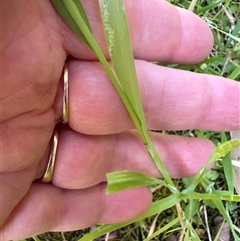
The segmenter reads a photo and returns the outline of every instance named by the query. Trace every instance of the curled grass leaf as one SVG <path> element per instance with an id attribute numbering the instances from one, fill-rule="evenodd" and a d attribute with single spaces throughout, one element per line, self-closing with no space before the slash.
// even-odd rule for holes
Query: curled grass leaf
<path id="1" fill-rule="evenodd" d="M 201 181 L 202 180 L 204 175 L 206 172 L 208 165 L 223 157 L 232 150 L 237 147 L 240 146 L 240 140 L 236 139 L 233 139 L 218 145 L 210 156 L 209 160 L 207 162 L 204 166 L 194 178 L 192 184 L 186 189 L 181 193 L 185 194 L 190 193 L 194 191 L 197 186 Z"/>
<path id="2" fill-rule="evenodd" d="M 107 193 L 110 194 L 128 189 L 133 188 L 147 186 L 159 185 L 160 184 L 166 186 L 168 185 L 163 181 L 155 178 L 146 174 L 138 172 L 122 171 L 118 171 L 120 172 L 115 172 L 107 174 L 108 185 L 107 188 Z"/>

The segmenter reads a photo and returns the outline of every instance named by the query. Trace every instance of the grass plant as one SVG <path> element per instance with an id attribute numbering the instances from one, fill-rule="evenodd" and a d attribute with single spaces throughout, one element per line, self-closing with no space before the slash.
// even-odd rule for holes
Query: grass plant
<path id="1" fill-rule="evenodd" d="M 85 12 L 79 0 L 52 0 L 53 4 L 72 29 L 95 53 L 116 89 L 130 115 L 149 154 L 164 177 L 160 180 L 142 173 L 124 171 L 107 174 L 108 184 L 107 190 L 109 194 L 130 188 L 145 186 L 152 188 L 154 196 L 154 201 L 148 211 L 131 221 L 113 225 L 101 225 L 92 231 L 88 229 L 69 233 L 49 233 L 32 238 L 36 240 L 77 240 L 81 241 L 100 240 L 99 238 L 110 233 L 116 234 L 115 241 L 156 240 L 167 240 L 171 237 L 178 237 L 178 240 L 217 240 L 221 232 L 221 226 L 217 233 L 213 235 L 213 221 L 215 216 L 221 216 L 227 223 L 232 235 L 232 240 L 240 241 L 240 196 L 234 193 L 234 186 L 231 162 L 229 152 L 235 147 L 240 146 L 240 140 L 230 140 L 228 133 L 219 133 L 200 130 L 190 130 L 182 132 L 173 132 L 172 134 L 188 135 L 210 139 L 216 144 L 216 148 L 201 171 L 194 177 L 177 180 L 172 180 L 157 153 L 148 135 L 145 119 L 138 87 L 127 21 L 122 0 L 99 0 L 103 24 L 112 66 L 107 61 L 92 35 Z M 210 74 L 219 75 L 240 81 L 240 6 L 238 0 L 211 0 L 195 1 L 173 0 L 170 2 L 181 7 L 188 8 L 204 19 L 212 29 L 214 37 L 214 48 L 209 58 L 201 63 L 193 65 L 169 65 L 169 67 Z M 207 166 L 212 162 L 216 163 L 210 172 L 206 173 Z M 109 236 L 105 236 L 104 240 L 109 240 Z"/>

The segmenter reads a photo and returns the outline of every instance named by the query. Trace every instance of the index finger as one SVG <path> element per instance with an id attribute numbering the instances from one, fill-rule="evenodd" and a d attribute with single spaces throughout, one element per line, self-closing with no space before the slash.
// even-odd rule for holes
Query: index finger
<path id="1" fill-rule="evenodd" d="M 212 48 L 213 40 L 211 32 L 205 22 L 192 13 L 186 10 L 178 8 L 165 1 L 159 0 L 138 1 L 134 0 L 124 1 L 132 40 L 132 44 L 135 58 L 152 61 L 158 60 L 161 61 L 179 63 L 195 63 L 200 61 L 207 57 Z M 104 37 L 98 1 L 94 1 L 84 0 L 83 4 L 89 19 L 93 34 L 106 56 L 108 56 L 108 53 Z M 69 28 L 63 23 L 61 24 L 65 30 L 63 33 L 63 41 L 64 47 L 69 54 L 79 59 L 97 59 L 94 55 L 77 37 L 73 35 Z"/>

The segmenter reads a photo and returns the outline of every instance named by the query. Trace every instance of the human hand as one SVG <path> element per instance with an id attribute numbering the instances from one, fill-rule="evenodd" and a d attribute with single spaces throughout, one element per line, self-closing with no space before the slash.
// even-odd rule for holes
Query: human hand
<path id="1" fill-rule="evenodd" d="M 1 50 L 2 62 L 1 125 L 1 225 L 0 234 L 1 240 L 18 239 L 24 238 L 47 231 L 66 231 L 88 227 L 96 223 L 112 223 L 125 221 L 138 215 L 148 208 L 152 199 L 150 191 L 146 188 L 140 188 L 106 196 L 105 189 L 106 173 L 118 170 L 131 170 L 140 171 L 159 177 L 160 175 L 148 156 L 136 132 L 131 130 L 134 126 L 117 94 L 96 58 L 90 51 L 68 28 L 48 1 L 2 0 L 3 40 Z M 194 15 L 184 10 L 176 8 L 164 1 L 152 0 L 147 3 L 131 0 L 125 1 L 131 32 L 136 66 L 147 122 L 149 129 L 170 130 L 188 129 L 229 130 L 239 129 L 239 83 L 219 77 L 197 74 L 153 65 L 147 61 L 157 61 L 180 63 L 195 63 L 204 59 L 212 48 L 212 38 L 211 33 L 204 23 Z M 214 147 L 208 140 L 164 135 L 151 133 L 152 139 L 172 177 L 188 176 L 197 173 L 207 159 Z M 69 60 L 69 125 L 59 125 L 59 142 L 53 179 L 51 184 L 45 184 L 36 180 L 43 176 L 48 160 L 51 138 L 55 125 L 62 120 L 62 84 L 60 78 L 65 60 L 69 55 L 73 57 Z M 97 1 L 83 1 L 93 32 L 107 56 L 107 50 L 102 31 Z"/>

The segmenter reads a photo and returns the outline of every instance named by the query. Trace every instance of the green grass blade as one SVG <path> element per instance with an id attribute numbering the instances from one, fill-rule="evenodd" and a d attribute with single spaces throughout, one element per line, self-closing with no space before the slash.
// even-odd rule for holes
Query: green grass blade
<path id="1" fill-rule="evenodd" d="M 191 240 L 190 237 L 190 229 L 187 229 L 185 232 L 184 238 L 183 241 L 187 241 Z"/>
<path id="2" fill-rule="evenodd" d="M 176 195 L 172 195 L 165 198 L 152 203 L 150 207 L 145 213 L 138 217 L 128 222 L 116 224 L 110 225 L 112 224 L 106 225 L 102 225 L 100 226 L 92 232 L 79 239 L 78 241 L 91 241 L 108 233 L 117 230 L 130 224 L 152 216 L 162 212 L 172 207 L 177 204 L 180 200 L 180 198 Z"/>
<path id="3" fill-rule="evenodd" d="M 77 8 L 85 23 L 90 31 L 91 31 L 90 25 L 85 11 L 81 2 L 81 0 L 72 0 L 75 4 L 75 5 Z"/>
<path id="4" fill-rule="evenodd" d="M 213 241 L 219 241 L 219 238 L 222 232 L 224 225 L 225 222 L 222 222 L 222 223 Z"/>
<path id="5" fill-rule="evenodd" d="M 191 198 L 189 198 L 189 201 L 185 209 L 184 210 L 185 216 L 187 220 L 189 220 L 198 212 L 199 208 L 199 198 L 198 200 L 194 199 L 194 195 L 191 195 Z"/>
<path id="6" fill-rule="evenodd" d="M 223 2 L 223 0 L 221 0 L 219 1 L 214 2 L 216 1 L 212 2 L 214 3 L 209 4 L 205 7 L 203 7 L 195 12 L 195 14 L 200 15 L 203 13 L 205 13 L 210 10 L 214 8 L 219 5 L 219 4 Z"/>
<path id="7" fill-rule="evenodd" d="M 109 52 L 112 63 L 117 76 L 134 109 L 139 118 L 144 129 L 147 129 L 144 116 L 140 94 L 137 78 L 134 62 L 134 58 L 132 50 L 130 35 L 128 29 L 128 23 L 126 17 L 124 6 L 122 0 L 99 0 L 101 12 L 102 19 L 104 27 L 106 40 L 108 45 Z"/>
<path id="8" fill-rule="evenodd" d="M 32 237 L 34 241 L 42 241 L 37 237 L 39 236 L 36 236 Z"/>
<path id="9" fill-rule="evenodd" d="M 71 14 L 66 7 L 64 1 L 60 0 L 51 0 L 52 3 L 62 17 L 65 21 L 78 36 L 80 38 L 91 48 L 83 33 L 81 32 L 83 31 L 79 31 L 79 28 L 75 20 L 72 16 Z M 71 0 L 74 1 L 75 5 L 77 8 L 82 17 L 83 20 L 90 30 L 90 26 L 84 9 L 81 3 L 81 1 L 77 0 Z"/>
<path id="10" fill-rule="evenodd" d="M 230 216 L 228 212 L 224 206 L 223 202 L 222 197 L 218 195 L 216 190 L 213 187 L 212 189 L 212 193 L 217 195 L 218 197 L 211 199 L 211 201 L 221 214 L 228 223 L 232 232 L 232 233 L 236 240 L 240 240 L 239 238 L 237 239 L 236 239 L 237 237 L 236 231 Z M 203 187 L 204 187 L 206 191 L 209 185 L 209 181 L 207 179 L 203 178 L 201 183 Z M 238 197 L 239 198 L 240 198 L 239 194 Z M 207 199 L 202 199 L 205 200 Z M 205 195 L 207 195 L 206 193 Z M 231 198 L 232 200 L 232 197 Z"/>
<path id="11" fill-rule="evenodd" d="M 193 192 L 192 196 L 194 200 L 210 200 L 222 198 L 220 199 L 224 201 L 235 202 L 240 202 L 240 195 L 235 195 L 232 197 L 227 193 L 222 191 L 216 190 L 215 189 L 214 193 L 201 193 Z M 205 180 L 201 182 L 202 185 L 205 181 Z"/>
<path id="12" fill-rule="evenodd" d="M 227 153 L 222 159 L 223 168 L 226 179 L 227 185 L 228 185 L 229 193 L 231 196 L 232 198 L 234 194 L 234 180 L 232 164 L 230 156 L 230 153 Z M 227 141 L 227 138 L 225 133 L 223 131 L 221 134 L 221 143 L 223 143 Z"/>
<path id="13" fill-rule="evenodd" d="M 208 24 L 210 28 L 215 29 L 220 32 L 224 34 L 232 39 L 237 42 L 240 43 L 240 38 L 236 36 L 235 36 L 232 34 L 226 32 L 216 27 L 212 22 L 208 20 Z"/>
<path id="14" fill-rule="evenodd" d="M 237 20 L 237 22 L 231 34 L 234 36 L 236 36 L 240 34 L 240 20 Z M 228 48 L 230 45 L 232 41 L 232 38 L 230 37 L 227 42 L 225 46 L 225 48 Z"/>
<path id="15" fill-rule="evenodd" d="M 240 78 L 240 64 L 238 67 L 234 69 L 232 73 L 227 77 L 234 80 L 239 80 Z"/>
<path id="16" fill-rule="evenodd" d="M 151 176 L 147 175 L 143 173 L 137 172 L 124 171 L 120 171 L 118 172 L 108 173 L 107 176 L 108 184 L 107 189 L 107 193 L 110 194 L 124 190 L 133 188 L 137 187 L 150 186 L 162 184 L 161 185 L 167 186 L 167 184 L 163 181 L 159 179 L 157 179 Z"/>
<path id="17" fill-rule="evenodd" d="M 201 241 L 196 231 L 193 227 L 191 223 L 187 220 L 186 223 L 187 221 L 187 230 L 189 230 L 189 234 L 190 238 L 189 236 L 186 240 L 188 241 L 192 240 L 197 241 Z"/>
<path id="18" fill-rule="evenodd" d="M 176 218 L 167 224 L 163 227 L 159 229 L 150 236 L 147 238 L 143 240 L 145 241 L 149 241 L 151 240 L 160 234 L 167 231 L 169 229 L 179 223 L 180 219 L 178 216 L 177 218 Z"/>
<path id="19" fill-rule="evenodd" d="M 236 241 L 240 241 L 240 227 L 237 227 L 237 226 L 233 224 L 232 226 L 233 226 L 234 231 L 233 235 Z M 236 233 L 237 231 L 238 235 Z"/>
<path id="20" fill-rule="evenodd" d="M 106 41 L 108 45 L 109 53 L 115 72 L 120 83 L 131 104 L 134 114 L 130 114 L 134 122 L 139 123 L 136 126 L 147 149 L 150 156 L 155 163 L 158 168 L 170 186 L 175 187 L 163 163 L 157 153 L 148 135 L 146 123 L 143 110 L 142 104 L 134 62 L 134 58 L 132 50 L 131 42 L 125 10 L 124 5 L 122 0 L 99 0 Z"/>

